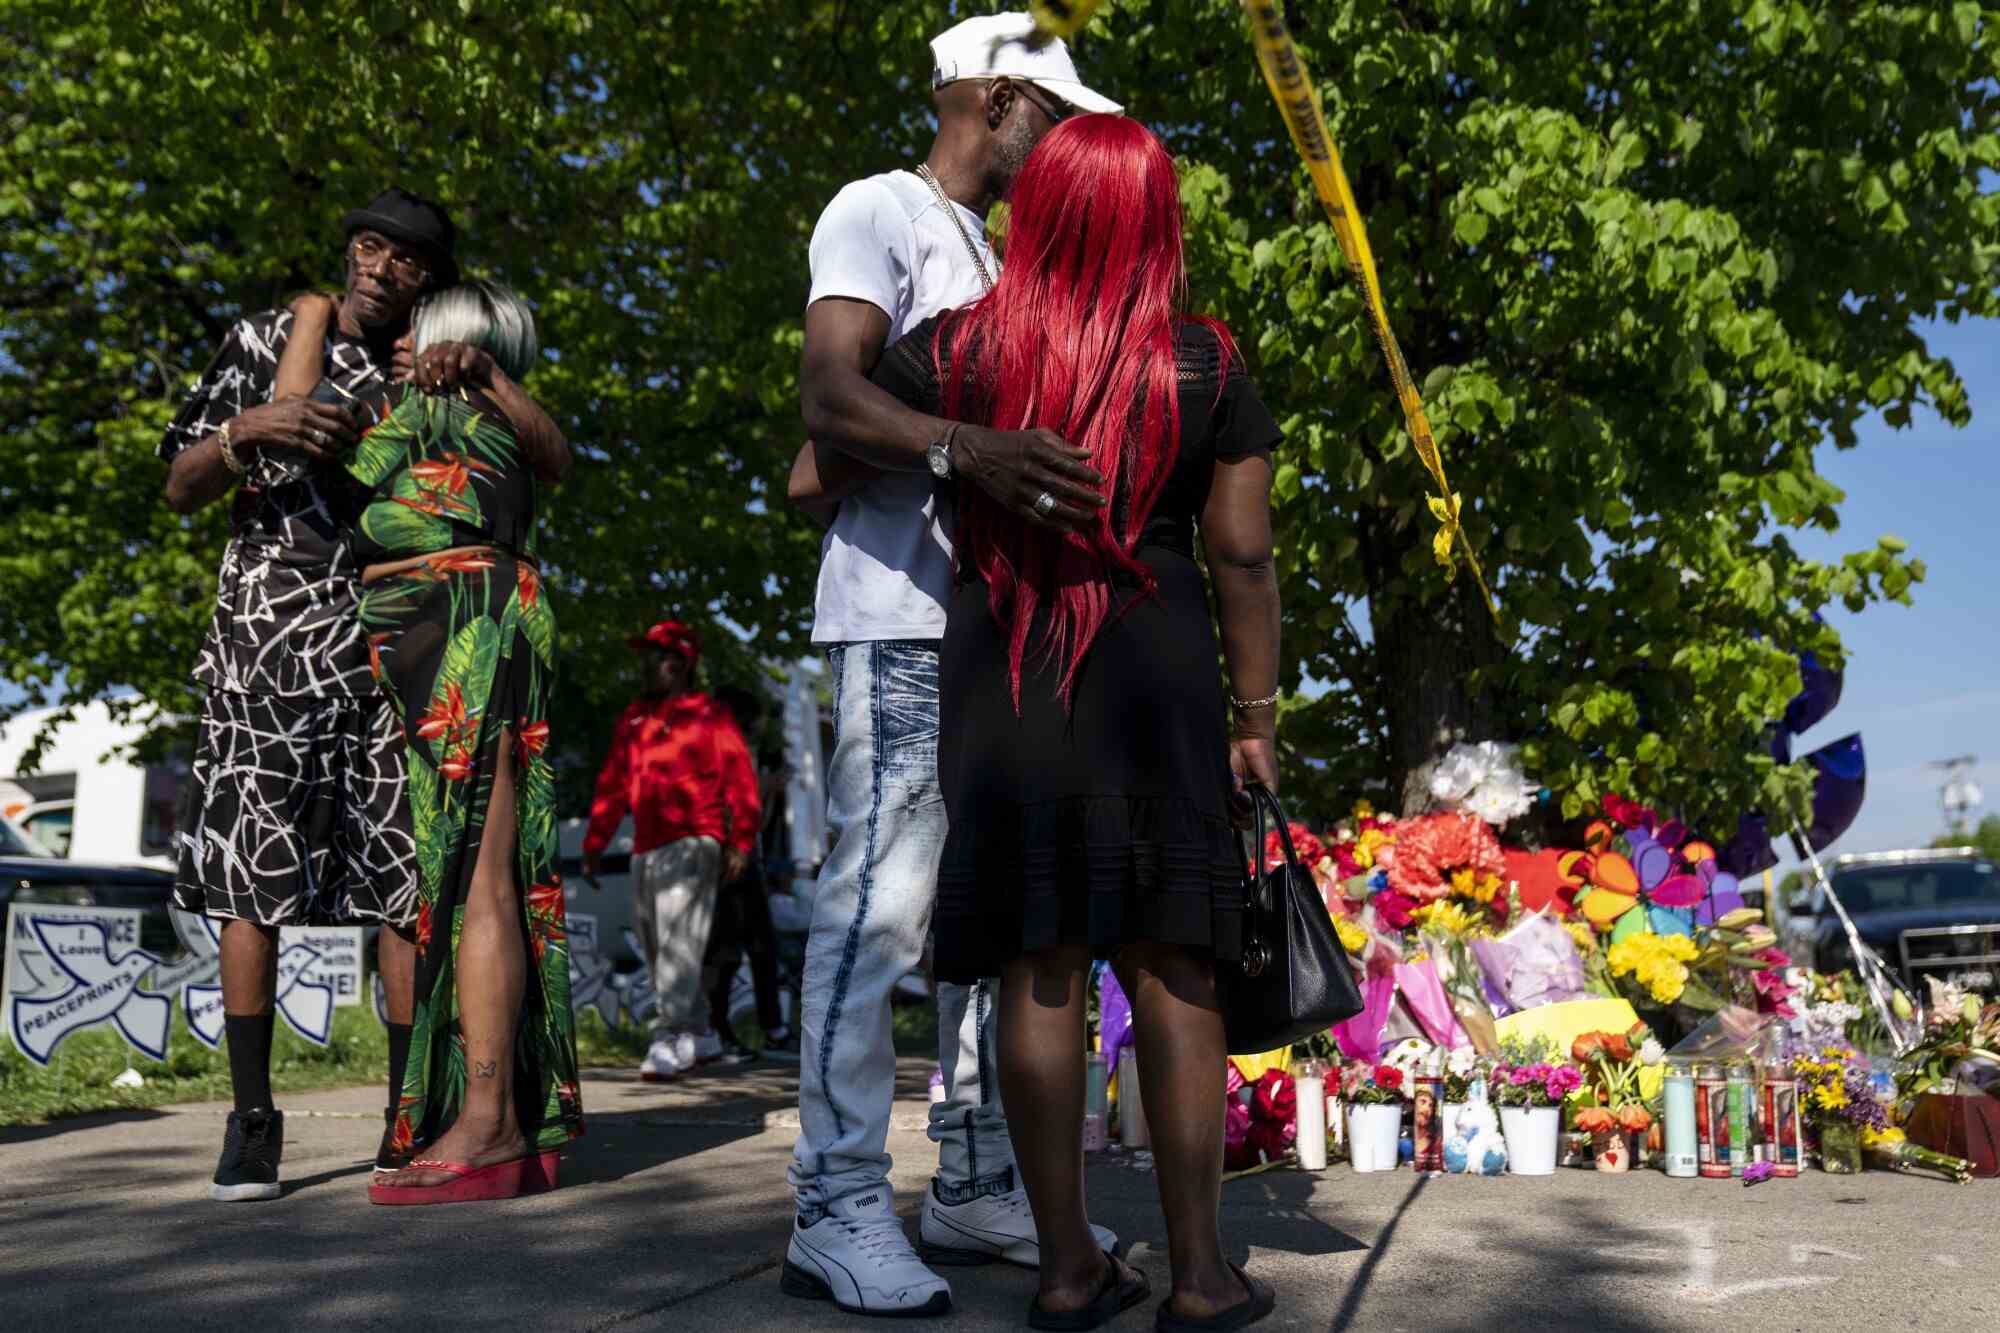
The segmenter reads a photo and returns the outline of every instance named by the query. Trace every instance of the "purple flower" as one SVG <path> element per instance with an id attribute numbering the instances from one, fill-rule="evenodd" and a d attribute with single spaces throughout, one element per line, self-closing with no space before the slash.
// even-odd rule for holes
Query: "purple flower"
<path id="1" fill-rule="evenodd" d="M 1772 1176 L 1774 1168 L 1772 1163 L 1765 1161 L 1760 1161 L 1746 1165 L 1743 1174 L 1743 1181 L 1746 1187 L 1767 1180 Z"/>

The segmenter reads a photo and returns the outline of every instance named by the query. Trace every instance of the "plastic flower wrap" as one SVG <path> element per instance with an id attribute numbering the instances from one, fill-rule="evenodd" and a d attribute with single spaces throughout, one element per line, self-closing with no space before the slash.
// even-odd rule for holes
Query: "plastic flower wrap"
<path id="1" fill-rule="evenodd" d="M 1419 903 L 1443 898 L 1450 892 L 1453 872 L 1464 870 L 1472 872 L 1472 884 L 1491 877 L 1497 880 L 1505 868 L 1503 853 L 1491 829 L 1475 817 L 1452 813 L 1425 816 L 1403 822 L 1396 829 L 1395 853 L 1389 866 L 1389 889 Z"/>

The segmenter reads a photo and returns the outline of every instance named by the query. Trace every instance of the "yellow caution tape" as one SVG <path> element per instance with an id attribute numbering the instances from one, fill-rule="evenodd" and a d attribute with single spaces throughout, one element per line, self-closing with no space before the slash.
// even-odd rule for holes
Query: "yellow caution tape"
<path id="1" fill-rule="evenodd" d="M 1496 603 L 1460 522 L 1461 495 L 1451 489 L 1423 406 L 1389 322 L 1372 253 L 1355 200 L 1323 116 L 1278 5 L 1268 0 L 1244 0 L 1261 70 L 1308 171 L 1353 276 L 1362 287 L 1370 323 L 1387 362 L 1391 378 L 1418 455 L 1440 492 L 1428 498 L 1429 509 L 1441 526 L 1433 541 L 1434 557 L 1452 579 L 1456 570 L 1451 548 L 1457 543 L 1497 624 L 1500 618 Z"/>
<path id="2" fill-rule="evenodd" d="M 1071 38 L 1086 24 L 1093 13 L 1104 0 L 1031 0 L 1029 10 L 1039 29 L 1047 35 L 1063 39 Z"/>

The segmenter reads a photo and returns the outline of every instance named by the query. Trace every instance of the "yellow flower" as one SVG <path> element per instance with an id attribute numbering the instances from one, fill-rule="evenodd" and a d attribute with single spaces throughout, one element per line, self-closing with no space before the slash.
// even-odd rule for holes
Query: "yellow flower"
<path id="1" fill-rule="evenodd" d="M 1369 800 L 1363 798 L 1356 801 L 1352 809 L 1352 816 L 1357 822 L 1364 821 L 1373 817 L 1376 811 Z"/>
<path id="2" fill-rule="evenodd" d="M 1440 901 L 1424 905 L 1411 914 L 1420 928 L 1462 937 L 1472 933 L 1482 924 L 1456 902 Z"/>
<path id="3" fill-rule="evenodd" d="M 1656 937 L 1664 940 L 1666 952 L 1675 959 L 1682 962 L 1693 961 L 1698 955 L 1699 951 L 1691 937 L 1680 935 L 1670 935 L 1662 937 Z"/>
<path id="4" fill-rule="evenodd" d="M 1474 897 L 1476 892 L 1474 871 L 1469 866 L 1453 872 L 1450 877 L 1450 888 L 1453 895 L 1465 898 Z"/>
<path id="5" fill-rule="evenodd" d="M 1588 924 L 1574 921 L 1563 922 L 1565 929 L 1570 935 L 1580 954 L 1587 955 L 1595 951 L 1598 943 L 1596 934 Z"/>
<path id="6" fill-rule="evenodd" d="M 1354 854 L 1357 864 L 1365 870 L 1374 867 L 1376 850 L 1393 840 L 1392 835 L 1378 826 L 1363 831 L 1356 841 Z"/>
<path id="7" fill-rule="evenodd" d="M 1338 937 L 1343 947 L 1348 953 L 1357 957 L 1361 956 L 1365 950 L 1369 937 L 1365 929 L 1347 917 L 1335 917 L 1333 923 Z"/>

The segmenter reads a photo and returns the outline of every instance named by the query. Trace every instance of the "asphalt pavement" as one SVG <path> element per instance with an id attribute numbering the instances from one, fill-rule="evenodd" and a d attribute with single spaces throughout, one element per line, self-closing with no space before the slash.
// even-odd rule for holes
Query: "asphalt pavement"
<path id="1" fill-rule="evenodd" d="M 289 1098 L 284 1195 L 269 1203 L 216 1205 L 204 1193 L 228 1107 L 205 1103 L 0 1130 L 0 1325 L 10 1330 L 489 1328 L 570 1330 L 851 1329 L 872 1323 L 780 1294 L 777 1274 L 791 1218 L 784 1174 L 796 1132 L 795 1069 L 769 1065 L 647 1086 L 626 1073 L 592 1072 L 584 1083 L 588 1134 L 565 1156 L 560 1190 L 508 1203 L 396 1209 L 370 1207 L 364 1192 L 381 1117 L 375 1092 L 354 1088 Z M 1324 1173 L 1270 1171 L 1225 1185 L 1222 1226 L 1233 1256 L 1273 1282 L 1280 1300 L 1268 1328 L 1696 1330 L 1991 1328 L 2000 1325 L 2000 1180 L 1961 1185 L 1881 1173 L 1757 1184 L 1561 1170 L 1552 1178 L 1418 1178 L 1407 1172 L 1360 1176 L 1339 1163 Z M 1089 1187 L 1094 1219 L 1115 1228 L 1162 1293 L 1168 1276 L 1149 1159 L 1113 1153 L 1092 1160 Z M 951 1270 L 956 1309 L 933 1325 L 950 1330 L 1020 1328 L 1034 1278 L 1020 1269 Z M 935 1157 L 924 1133 L 926 1062 L 904 1060 L 891 1139 L 898 1207 L 912 1214 Z M 1147 1329 L 1150 1311 L 1132 1311 L 1112 1328 Z"/>

